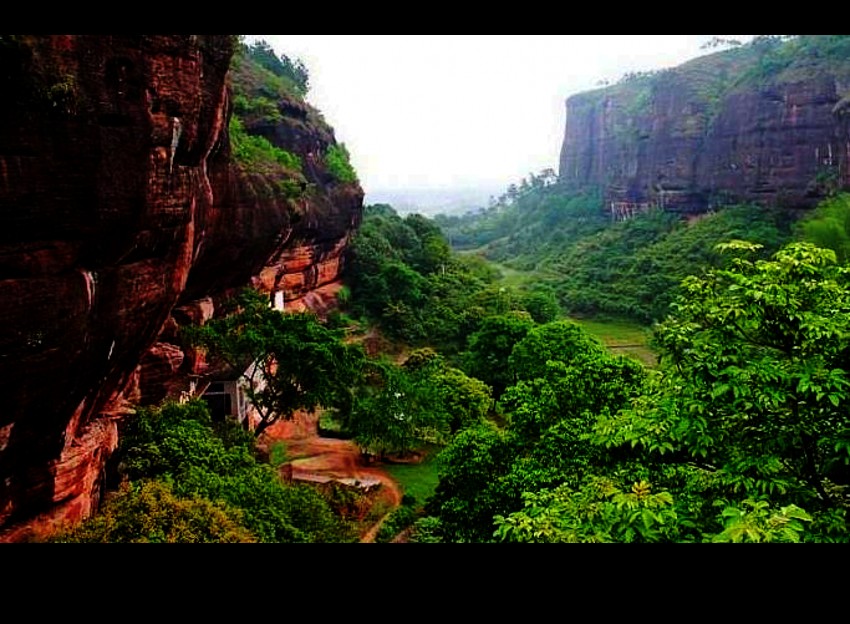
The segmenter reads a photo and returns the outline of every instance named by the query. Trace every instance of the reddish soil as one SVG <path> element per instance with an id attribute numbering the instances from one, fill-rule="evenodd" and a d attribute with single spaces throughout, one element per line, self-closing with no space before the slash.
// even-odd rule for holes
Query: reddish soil
<path id="1" fill-rule="evenodd" d="M 368 487 L 373 486 L 379 490 L 373 506 L 382 505 L 387 511 L 374 526 L 368 528 L 362 538 L 362 543 L 373 543 L 387 516 L 401 505 L 403 495 L 397 483 L 385 472 L 378 467 L 366 465 L 356 444 L 348 441 L 321 438 L 318 433 L 318 417 L 314 415 L 300 414 L 291 422 L 282 422 L 270 428 L 264 436 L 263 445 L 269 447 L 277 442 L 285 442 L 292 467 L 292 477 L 294 481 L 321 484 L 336 481 L 346 484 Z"/>

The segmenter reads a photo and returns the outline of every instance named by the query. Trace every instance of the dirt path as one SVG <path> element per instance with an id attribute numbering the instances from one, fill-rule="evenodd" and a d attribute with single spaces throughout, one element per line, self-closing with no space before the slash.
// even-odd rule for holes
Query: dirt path
<path id="1" fill-rule="evenodd" d="M 320 438 L 318 434 L 318 416 L 301 414 L 292 422 L 280 423 L 268 430 L 263 441 L 267 446 L 281 441 L 286 444 L 293 471 L 292 477 L 296 481 L 312 483 L 325 483 L 336 481 L 352 485 L 373 486 L 380 485 L 380 495 L 376 504 L 382 504 L 389 510 L 380 519 L 362 538 L 362 543 L 373 543 L 388 516 L 401 505 L 403 495 L 399 486 L 388 474 L 379 468 L 364 465 L 360 451 L 356 444 L 348 441 Z"/>

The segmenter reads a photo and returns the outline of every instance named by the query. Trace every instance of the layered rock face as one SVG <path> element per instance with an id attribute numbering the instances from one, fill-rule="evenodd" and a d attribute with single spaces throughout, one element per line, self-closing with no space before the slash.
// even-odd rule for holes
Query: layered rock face
<path id="1" fill-rule="evenodd" d="M 604 187 L 612 211 L 627 214 L 652 207 L 697 214 L 723 204 L 746 202 L 795 207 L 812 207 L 830 188 L 850 186 L 850 136 L 845 110 L 850 84 L 846 59 L 801 58 L 780 71 L 764 71 L 766 54 L 743 48 L 706 57 L 673 70 L 571 98 L 567 105 L 567 128 L 561 162 L 561 181 L 575 187 Z"/>
<path id="2" fill-rule="evenodd" d="M 118 442 L 118 422 L 144 394 L 171 394 L 183 385 L 178 379 L 193 367 L 176 340 L 179 322 L 199 322 L 215 313 L 216 303 L 246 285 L 270 282 L 270 293 L 286 282 L 291 300 L 308 298 L 312 290 L 337 281 L 341 251 L 360 219 L 363 195 L 358 186 L 333 183 L 324 172 L 318 155 L 334 140 L 329 128 L 299 124 L 301 156 L 316 158 L 311 192 L 297 201 L 277 197 L 270 181 L 232 164 L 228 136 L 228 72 L 235 42 L 230 35 L 1 35 L 0 74 L 6 96 L 0 99 L 0 322 L 0 384 L 5 399 L 0 410 L 0 540 L 16 541 L 58 520 L 79 520 L 96 504 L 107 462 Z"/>

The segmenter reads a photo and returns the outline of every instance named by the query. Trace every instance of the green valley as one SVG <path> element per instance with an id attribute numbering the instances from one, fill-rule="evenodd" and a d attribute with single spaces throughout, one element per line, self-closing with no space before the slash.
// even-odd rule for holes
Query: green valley
<path id="1" fill-rule="evenodd" d="M 304 63 L 249 35 L 0 35 L 0 67 L 21 91 L 21 102 L 4 101 L 0 127 L 0 313 L 11 330 L 0 341 L 0 366 L 12 406 L 0 419 L 0 542 L 95 543 L 434 544 L 847 544 L 850 535 L 850 35 L 756 36 L 745 42 L 714 39 L 707 54 L 665 71 L 631 72 L 618 82 L 570 97 L 560 168 L 532 174 L 475 211 L 432 218 L 364 200 L 372 153 L 342 142 L 309 100 L 314 79 Z M 354 94 L 372 93 L 365 64 L 357 66 Z M 424 113 L 412 121 L 437 135 Z M 432 49 L 422 70 L 441 57 Z M 439 145 L 446 161 L 456 146 Z"/>

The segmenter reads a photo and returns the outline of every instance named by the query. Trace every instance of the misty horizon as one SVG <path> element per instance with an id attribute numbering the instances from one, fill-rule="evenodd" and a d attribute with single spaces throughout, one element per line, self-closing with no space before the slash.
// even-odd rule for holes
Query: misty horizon
<path id="1" fill-rule="evenodd" d="M 605 82 L 616 82 L 626 74 L 672 68 L 709 52 L 702 47 L 716 37 L 749 40 L 749 35 L 262 35 L 249 35 L 249 40 L 266 39 L 278 53 L 303 60 L 311 75 L 308 101 L 320 110 L 347 148 L 369 198 L 406 189 L 460 190 L 485 186 L 492 194 L 494 185 L 502 194 L 509 186 L 546 169 L 557 169 L 566 125 L 565 102 L 571 96 L 597 88 Z"/>

